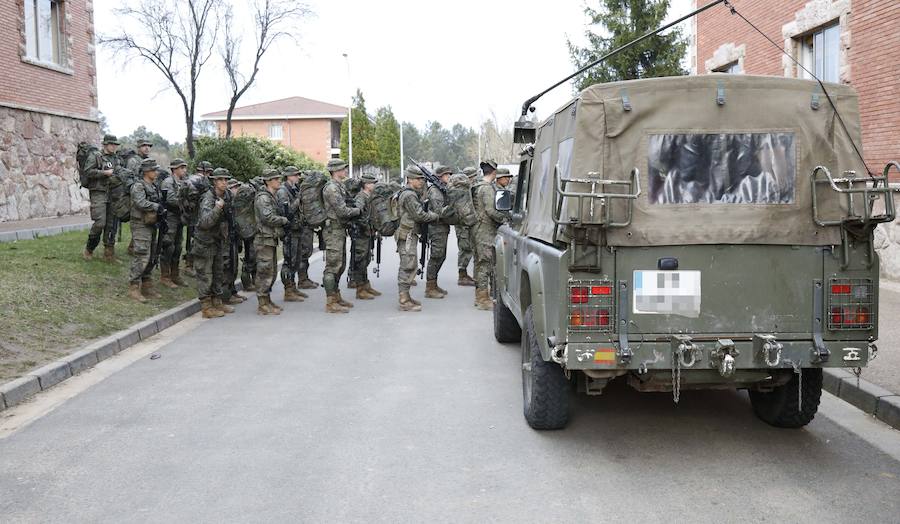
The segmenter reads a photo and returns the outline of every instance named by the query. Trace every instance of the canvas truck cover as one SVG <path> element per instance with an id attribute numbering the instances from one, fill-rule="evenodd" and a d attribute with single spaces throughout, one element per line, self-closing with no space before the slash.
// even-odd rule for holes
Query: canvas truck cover
<path id="1" fill-rule="evenodd" d="M 742 75 L 704 75 L 626 81 L 591 86 L 538 127 L 527 201 L 526 235 L 548 242 L 568 242 L 566 228 L 554 224 L 557 169 L 560 179 L 602 179 L 628 182 L 635 167 L 639 172 L 640 195 L 635 200 L 609 199 L 611 221 L 627 222 L 629 204 L 634 206 L 629 225 L 606 228 L 608 245 L 631 246 L 726 244 L 834 245 L 840 243 L 839 227 L 820 227 L 813 221 L 811 176 L 815 166 L 824 165 L 836 176 L 850 169 L 865 177 L 866 171 L 819 85 L 815 81 Z M 825 84 L 853 139 L 860 148 L 859 116 L 856 93 L 848 86 Z M 846 212 L 844 200 L 824 185 L 816 191 L 820 216 L 838 218 Z M 622 185 L 597 189 L 589 184 L 570 182 L 566 189 L 583 192 L 628 193 L 633 187 Z M 575 198 L 559 198 L 561 220 L 565 221 L 579 213 Z M 582 208 L 582 222 L 597 223 L 597 200 L 594 209 Z"/>

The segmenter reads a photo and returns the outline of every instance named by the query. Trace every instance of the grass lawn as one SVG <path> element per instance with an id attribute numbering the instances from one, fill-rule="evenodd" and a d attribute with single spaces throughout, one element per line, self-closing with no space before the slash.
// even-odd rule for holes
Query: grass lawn
<path id="1" fill-rule="evenodd" d="M 93 339 L 101 338 L 197 296 L 192 279 L 183 276 L 190 287 L 173 290 L 155 285 L 164 298 L 140 304 L 126 297 L 131 257 L 126 253 L 131 230 L 125 225 L 121 243 L 117 245 L 117 254 L 122 264 L 109 264 L 102 261 L 102 244 L 95 252 L 95 260 L 88 262 L 81 258 L 88 232 L 76 232 L 26 241 L 0 244 L 0 380 L 0 384 L 18 377 L 33 369 L 75 351 Z M 153 278 L 158 282 L 158 269 Z"/>

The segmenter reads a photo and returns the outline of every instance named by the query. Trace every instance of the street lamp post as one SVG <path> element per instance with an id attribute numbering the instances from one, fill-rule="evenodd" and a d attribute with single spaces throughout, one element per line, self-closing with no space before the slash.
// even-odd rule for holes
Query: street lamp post
<path id="1" fill-rule="evenodd" d="M 348 53 L 343 53 L 347 66 L 348 82 L 350 86 L 351 95 L 350 100 L 350 105 L 348 115 L 348 138 L 349 168 L 350 176 L 353 177 L 353 151 L 352 128 L 353 97 L 352 79 L 350 69 L 350 65 Z"/>
<path id="2" fill-rule="evenodd" d="M 403 124 L 402 120 L 399 120 L 400 142 L 400 162 L 399 166 L 401 183 L 405 183 L 404 176 L 404 157 L 403 134 Z"/>

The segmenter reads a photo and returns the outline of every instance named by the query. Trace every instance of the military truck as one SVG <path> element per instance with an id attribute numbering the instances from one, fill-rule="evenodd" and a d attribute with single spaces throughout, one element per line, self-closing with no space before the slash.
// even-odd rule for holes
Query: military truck
<path id="1" fill-rule="evenodd" d="M 797 79 L 735 75 L 704 75 L 627 81 L 590 86 L 540 124 L 525 121 L 516 134 L 524 143 L 515 199 L 505 190 L 497 193 L 497 208 L 510 211 L 511 220 L 498 231 L 493 285 L 495 338 L 502 342 L 521 342 L 524 415 L 534 429 L 555 429 L 567 425 L 570 388 L 596 396 L 613 379 L 623 380 L 641 392 L 671 392 L 676 403 L 683 389 L 746 389 L 756 416 L 775 427 L 796 428 L 811 422 L 819 405 L 824 368 L 862 368 L 876 355 L 879 260 L 873 246 L 873 228 L 896 217 L 887 172 L 900 166 L 895 162 L 871 174 L 862 161 L 857 96 L 849 86 L 826 84 Z"/>

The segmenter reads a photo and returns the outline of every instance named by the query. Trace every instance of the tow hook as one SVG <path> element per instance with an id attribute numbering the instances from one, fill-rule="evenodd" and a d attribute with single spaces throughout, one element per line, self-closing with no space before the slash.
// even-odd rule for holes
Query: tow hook
<path id="1" fill-rule="evenodd" d="M 772 367 L 778 367 L 781 361 L 783 346 L 774 335 L 766 334 L 754 334 L 754 353 L 760 355 L 767 366 Z"/>
<path id="2" fill-rule="evenodd" d="M 702 360 L 702 353 L 699 347 L 694 344 L 690 336 L 682 335 L 675 335 L 671 340 L 674 355 L 677 359 L 677 364 L 683 368 L 691 368 L 700 360 Z"/>
<path id="3" fill-rule="evenodd" d="M 735 369 L 735 359 L 740 353 L 736 348 L 732 339 L 718 339 L 715 348 L 710 350 L 710 367 L 717 367 L 719 372 L 722 377 L 728 378 L 734 375 Z"/>
<path id="4" fill-rule="evenodd" d="M 874 337 L 869 337 L 868 343 L 868 347 L 869 361 L 873 361 L 877 356 L 878 350 L 877 346 L 876 346 Z"/>
<path id="5" fill-rule="evenodd" d="M 560 344 L 551 348 L 550 355 L 552 361 L 560 365 L 565 365 L 567 358 L 567 344 Z M 587 351 L 585 353 L 578 355 L 577 360 L 580 362 L 584 361 L 582 357 L 587 357 Z M 591 357 L 593 356 L 591 352 Z"/>

